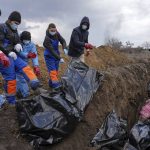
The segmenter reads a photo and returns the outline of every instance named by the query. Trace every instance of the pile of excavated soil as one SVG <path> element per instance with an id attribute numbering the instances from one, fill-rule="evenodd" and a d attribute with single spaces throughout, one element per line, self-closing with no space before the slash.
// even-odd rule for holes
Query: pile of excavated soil
<path id="1" fill-rule="evenodd" d="M 86 63 L 90 66 L 95 68 L 99 70 L 105 70 L 110 67 L 121 66 L 127 64 L 133 63 L 134 62 L 133 59 L 128 58 L 128 56 L 126 54 L 122 53 L 117 50 L 113 50 L 113 49 L 107 46 L 100 46 L 100 47 L 93 49 L 91 53 L 88 57 L 85 57 Z M 38 50 L 39 59 L 41 71 L 42 73 L 42 77 L 40 79 L 44 85 L 47 85 L 47 83 L 49 76 L 46 67 L 45 62 L 43 56 L 44 48 L 42 47 L 37 46 Z M 70 60 L 70 58 L 68 56 L 64 55 L 63 51 L 61 49 L 61 55 L 64 59 L 65 60 L 65 64 L 60 64 L 60 77 L 63 74 L 66 69 L 68 64 Z M 2 79 L 0 76 L 0 93 L 2 90 Z M 32 63 L 29 64 L 32 66 Z"/>
<path id="2" fill-rule="evenodd" d="M 90 104 L 86 111 L 84 121 L 79 124 L 73 133 L 66 138 L 63 142 L 52 147 L 45 147 L 40 150 L 91 150 L 94 148 L 87 147 L 90 141 L 97 131 L 95 129 L 99 128 L 108 112 L 112 111 L 112 109 L 116 109 L 117 113 L 123 117 L 128 119 L 129 127 L 132 125 L 136 118 L 138 107 L 143 102 L 146 95 L 146 89 L 147 83 L 150 78 L 150 64 L 146 60 L 150 59 L 150 56 L 146 55 L 142 56 L 140 60 L 136 56 L 128 57 L 131 56 L 104 46 L 102 46 L 93 50 L 92 54 L 86 58 L 87 64 L 99 70 L 103 70 L 105 77 L 102 88 L 99 89 Z M 4 108 L 0 112 L 0 134 L 1 132 L 0 141 L 0 150 L 29 150 L 33 149 L 26 140 L 22 138 L 19 131 L 18 124 L 16 116 L 15 108 L 9 106 Z M 42 73 L 41 80 L 44 86 L 44 87 L 48 89 L 47 83 L 48 79 L 48 75 L 43 58 L 43 48 L 38 47 L 40 66 Z M 60 66 L 60 75 L 62 75 L 66 68 L 69 61 L 69 58 L 62 53 L 62 55 L 66 62 Z"/>
<path id="3" fill-rule="evenodd" d="M 120 52 L 117 50 L 115 50 L 107 46 L 101 46 L 95 49 L 93 49 L 93 51 L 90 56 L 89 55 L 86 59 L 86 61 L 88 65 L 97 69 L 102 70 L 102 69 L 105 70 L 108 68 L 112 67 L 121 66 L 127 64 L 133 63 L 134 61 L 128 58 L 125 54 Z"/>

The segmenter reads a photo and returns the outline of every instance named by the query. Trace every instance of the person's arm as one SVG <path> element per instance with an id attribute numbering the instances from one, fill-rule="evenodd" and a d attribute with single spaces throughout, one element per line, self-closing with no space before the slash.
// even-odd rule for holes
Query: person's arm
<path id="1" fill-rule="evenodd" d="M 85 43 L 88 43 L 88 39 L 89 33 L 87 30 L 87 35 Z"/>
<path id="2" fill-rule="evenodd" d="M 14 52 L 16 52 L 17 53 L 22 51 L 22 47 L 20 37 L 17 31 L 14 33 L 13 34 L 13 40 L 12 40 L 14 47 Z"/>
<path id="3" fill-rule="evenodd" d="M 73 41 L 75 46 L 80 47 L 84 47 L 85 46 L 85 42 L 81 42 L 79 39 L 79 35 L 78 35 L 77 31 L 73 31 L 72 35 Z"/>
<path id="4" fill-rule="evenodd" d="M 14 33 L 13 43 L 14 45 L 18 44 L 22 44 L 21 43 L 20 37 L 17 30 L 15 34 Z"/>
<path id="5" fill-rule="evenodd" d="M 8 55 L 11 51 L 12 53 L 13 47 L 9 45 L 11 44 L 9 44 L 5 46 L 3 43 L 3 42 L 5 39 L 5 34 L 3 30 L 3 28 L 4 27 L 0 26 L 0 46 L 1 50 L 4 54 L 8 56 Z M 6 40 L 6 42 L 7 42 L 7 41 Z"/>
<path id="6" fill-rule="evenodd" d="M 37 54 L 36 55 L 36 57 L 34 58 L 32 58 L 32 62 L 33 66 L 39 66 L 38 57 L 37 49 L 34 43 L 33 46 L 30 52 L 33 53 Z"/>
<path id="7" fill-rule="evenodd" d="M 32 47 L 30 53 L 36 54 L 36 57 L 34 58 L 32 58 L 33 69 L 35 74 L 36 74 L 37 77 L 41 77 L 41 73 L 38 60 L 38 55 L 36 46 L 33 42 L 32 45 Z"/>
<path id="8" fill-rule="evenodd" d="M 21 58 L 28 58 L 28 53 L 26 52 L 23 51 L 25 50 L 22 51 L 18 53 Z"/>
<path id="9" fill-rule="evenodd" d="M 8 67 L 10 64 L 9 58 L 0 50 L 0 62 L 4 67 Z"/>
<path id="10" fill-rule="evenodd" d="M 64 50 L 65 49 L 67 48 L 67 45 L 65 40 L 58 32 L 58 39 L 61 44 Z"/>
<path id="11" fill-rule="evenodd" d="M 88 43 L 88 38 L 89 32 L 87 32 L 86 38 L 85 42 L 86 42 L 84 47 L 89 51 L 89 49 L 93 49 L 94 47 L 92 44 Z"/>
<path id="12" fill-rule="evenodd" d="M 59 60 L 62 59 L 60 57 L 55 51 L 52 46 L 51 41 L 50 43 L 50 38 L 47 36 L 46 35 L 44 42 L 43 41 L 43 46 L 48 49 L 55 58 Z"/>

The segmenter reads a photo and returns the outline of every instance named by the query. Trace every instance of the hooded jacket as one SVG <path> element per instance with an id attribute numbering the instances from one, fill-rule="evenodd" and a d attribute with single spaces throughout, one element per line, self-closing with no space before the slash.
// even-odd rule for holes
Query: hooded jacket
<path id="1" fill-rule="evenodd" d="M 49 54 L 52 55 L 55 59 L 59 60 L 62 58 L 60 56 L 55 49 L 52 43 L 52 40 L 58 40 L 58 42 L 60 42 L 64 49 L 65 47 L 66 49 L 66 42 L 64 38 L 57 32 L 54 36 L 50 35 L 48 30 L 47 28 L 45 39 L 43 43 L 43 45 L 46 49 L 47 53 L 45 54 Z"/>
<path id="2" fill-rule="evenodd" d="M 72 34 L 70 40 L 69 46 L 69 50 L 68 55 L 72 57 L 79 57 L 84 53 L 84 49 L 85 43 L 88 43 L 88 37 L 89 33 L 88 30 L 90 26 L 89 18 L 88 17 L 84 17 L 81 21 L 80 26 L 77 27 L 73 29 Z M 82 26 L 85 23 L 87 23 L 88 27 L 85 31 L 84 29 L 83 31 Z"/>

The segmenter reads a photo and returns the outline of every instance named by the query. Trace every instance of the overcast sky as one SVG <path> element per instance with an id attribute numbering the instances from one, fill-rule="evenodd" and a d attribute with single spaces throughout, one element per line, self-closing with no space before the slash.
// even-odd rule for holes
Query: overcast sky
<path id="1" fill-rule="evenodd" d="M 22 22 L 19 28 L 19 32 L 26 30 L 31 31 L 32 36 L 32 40 L 36 43 L 41 45 L 45 36 L 45 31 L 49 23 L 55 23 L 59 31 L 68 43 L 71 35 L 72 29 L 79 25 L 82 17 L 87 16 L 89 17 L 91 25 L 89 32 L 90 32 L 89 37 L 89 42 L 97 46 L 104 44 L 106 38 L 110 37 L 114 37 L 119 39 L 124 42 L 129 41 L 133 42 L 136 46 L 141 44 L 146 41 L 150 42 L 150 0 L 0 0 L 0 8 L 2 11 L 1 22 L 4 22 L 8 17 L 11 12 L 15 10 L 19 11 L 22 15 Z"/>

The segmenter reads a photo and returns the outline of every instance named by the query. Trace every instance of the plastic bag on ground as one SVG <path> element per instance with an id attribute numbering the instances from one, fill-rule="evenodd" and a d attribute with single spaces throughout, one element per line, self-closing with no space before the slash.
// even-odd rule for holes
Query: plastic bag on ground
<path id="1" fill-rule="evenodd" d="M 127 121 L 122 119 L 118 117 L 115 111 L 112 111 L 106 118 L 98 132 L 93 139 L 90 144 L 93 146 L 97 147 L 98 149 L 102 150 L 106 148 L 109 150 L 114 149 L 116 150 L 121 149 L 124 145 L 125 141 L 127 137 Z"/>
<path id="2" fill-rule="evenodd" d="M 69 99 L 71 99 L 71 101 L 75 102 L 78 108 L 83 112 L 91 99 L 92 99 L 93 95 L 97 90 L 99 86 L 100 81 L 103 79 L 103 75 L 99 73 L 92 68 L 89 68 L 87 65 L 80 61 L 74 61 L 76 62 L 72 62 L 68 67 L 68 68 L 62 78 L 62 82 L 64 86 L 64 90 L 66 91 L 68 98 Z"/>
<path id="3" fill-rule="evenodd" d="M 137 150 L 137 149 L 127 142 L 124 147 L 123 150 Z"/>
<path id="4" fill-rule="evenodd" d="M 55 143 L 60 142 L 64 136 L 71 132 L 74 128 L 77 122 L 78 117 L 74 117 L 77 113 L 77 109 L 72 110 L 72 108 L 71 107 L 67 106 L 65 108 L 59 103 L 55 102 L 55 100 L 51 100 L 48 96 L 45 99 L 46 95 L 40 95 L 31 100 L 24 100 L 17 102 L 17 109 L 19 122 L 21 131 L 26 134 L 26 136 L 31 144 L 36 145 L 54 144 Z M 68 111 L 68 113 L 63 113 L 64 109 L 68 107 L 66 111 Z M 54 103 L 52 106 L 49 104 Z M 59 107 L 56 110 L 55 107 Z M 61 110 L 63 111 L 61 113 L 60 109 Z M 72 124 L 68 123 L 72 122 Z M 74 116 L 73 115 L 74 112 Z"/>
<path id="5" fill-rule="evenodd" d="M 94 94 L 97 90 L 101 83 L 103 77 L 100 73 L 93 69 L 88 67 L 84 63 L 78 62 L 79 63 L 74 63 L 69 66 L 65 74 L 62 78 L 62 81 L 64 89 L 58 92 L 53 92 L 51 93 L 47 91 L 32 99 L 22 100 L 17 101 L 16 107 L 19 123 L 20 129 L 22 132 L 33 146 L 45 145 L 54 144 L 60 142 L 64 137 L 72 132 L 79 122 L 83 116 L 85 109 L 91 100 Z"/>
<path id="6" fill-rule="evenodd" d="M 130 134 L 129 135 L 129 139 L 127 144 L 126 143 L 124 150 L 131 150 L 133 149 L 126 148 L 126 144 L 127 145 L 131 145 L 129 146 L 131 147 L 131 146 L 135 149 L 132 150 L 145 150 L 149 150 L 150 148 L 150 124 L 149 120 L 148 120 L 144 122 L 138 121 L 137 124 L 135 124 L 131 130 Z"/>

